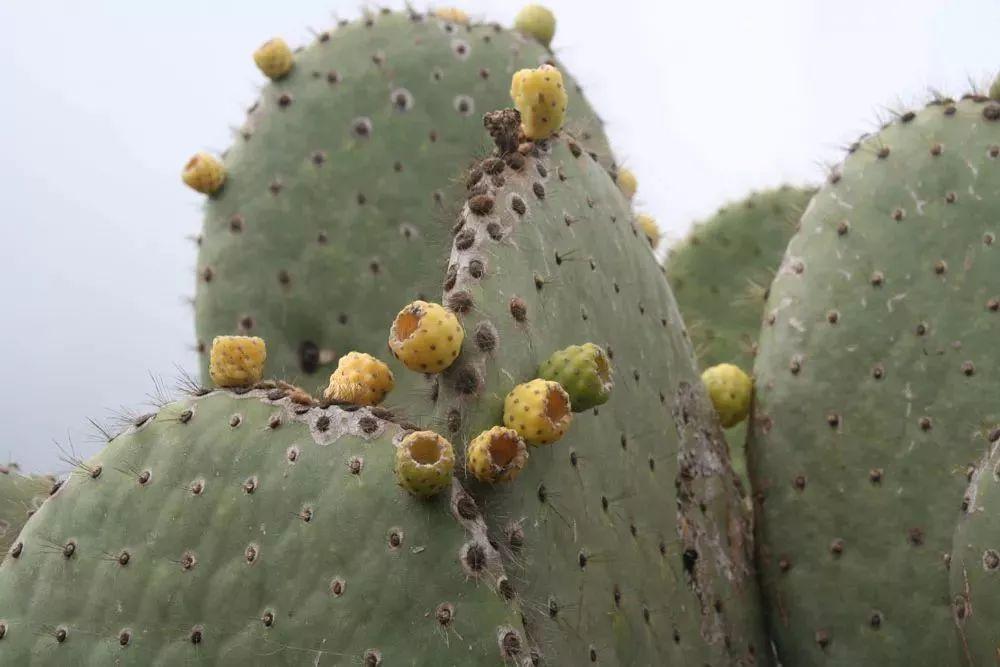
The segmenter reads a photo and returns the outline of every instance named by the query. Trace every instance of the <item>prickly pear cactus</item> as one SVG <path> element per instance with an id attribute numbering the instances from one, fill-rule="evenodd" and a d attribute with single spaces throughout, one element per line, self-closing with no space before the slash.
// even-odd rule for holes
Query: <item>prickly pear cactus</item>
<path id="1" fill-rule="evenodd" d="M 469 162 L 485 152 L 489 137 L 482 131 L 482 112 L 507 104 L 512 72 L 553 59 L 548 50 L 532 38 L 494 24 L 458 24 L 430 15 L 382 12 L 319 34 L 315 42 L 294 54 L 292 70 L 266 86 L 223 161 L 228 174 L 223 188 L 208 200 L 198 262 L 196 307 L 199 347 L 205 351 L 215 335 L 238 333 L 261 336 L 269 342 L 269 368 L 276 377 L 302 380 L 312 391 L 324 385 L 339 355 L 351 350 L 376 353 L 384 349 L 385 317 L 405 302 L 434 295 L 440 288 L 438 264 L 446 247 L 462 186 L 458 177 Z M 609 152 L 598 120 L 571 79 L 565 81 L 573 113 L 567 124 L 586 138 L 586 146 L 609 163 Z M 419 376 L 400 373 L 402 366 L 392 361 L 392 370 L 412 385 L 398 387 L 396 396 L 408 399 L 423 389 Z"/>
<path id="2" fill-rule="evenodd" d="M 16 466 L 0 466 L 0 561 L 8 553 L 18 534 L 27 520 L 43 503 L 53 486 L 54 481 L 51 477 L 21 475 Z"/>
<path id="3" fill-rule="evenodd" d="M 0 664 L 149 665 L 203 664 L 334 665 L 525 664 L 528 652 L 516 606 L 503 599 L 508 582 L 476 505 L 458 483 L 432 501 L 417 500 L 397 487 L 392 473 L 396 446 L 409 426 L 388 420 L 378 408 L 350 410 L 295 403 L 287 391 L 272 384 L 239 394 L 221 390 L 173 403 L 113 439 L 95 458 L 82 464 L 35 515 L 0 569 Z"/>
<path id="4" fill-rule="evenodd" d="M 733 363 L 745 369 L 751 369 L 767 292 L 789 241 L 795 232 L 800 217 L 815 189 L 784 186 L 776 189 L 754 194 L 743 200 L 724 207 L 713 217 L 695 225 L 684 241 L 670 249 L 665 263 L 668 279 L 691 335 L 700 365 L 705 368 L 721 363 Z"/>
<path id="5" fill-rule="evenodd" d="M 876 135 L 863 138 L 809 205 L 770 291 L 755 368 L 755 411 L 748 448 L 758 514 L 758 557 L 771 631 L 782 663 L 792 665 L 953 664 L 957 651 L 948 584 L 948 554 L 966 483 L 966 470 L 985 450 L 988 435 L 1000 422 L 1000 384 L 996 377 L 996 344 L 1000 331 L 1000 104 L 976 96 L 958 101 L 938 100 L 918 112 L 903 114 Z"/>
<path id="6" fill-rule="evenodd" d="M 723 363 L 733 363 L 749 373 L 752 368 L 767 293 L 788 242 L 795 232 L 798 221 L 815 189 L 784 186 L 776 189 L 754 194 L 743 200 L 724 207 L 713 217 L 696 225 L 683 242 L 669 250 L 665 265 L 669 282 L 687 326 L 701 367 L 706 368 Z M 725 431 L 735 468 L 745 475 L 745 454 L 746 424 L 742 422 Z"/>
<path id="7" fill-rule="evenodd" d="M 971 476 L 971 481 L 963 501 L 963 513 L 955 532 L 949 569 L 950 573 L 953 616 L 959 643 L 959 664 L 973 666 L 994 663 L 1000 650 L 1000 642 L 996 634 L 997 620 L 1000 616 L 1000 609 L 997 578 L 1000 574 L 1000 448 L 1000 426 L 989 433 L 990 454 L 984 456 Z"/>
<path id="8" fill-rule="evenodd" d="M 541 362 L 568 345 L 592 342 L 604 348 L 614 368 L 615 386 L 607 403 L 575 415 L 561 440 L 530 448 L 530 460 L 515 484 L 474 487 L 488 526 L 514 576 L 514 595 L 522 609 L 528 643 L 546 664 L 769 664 L 769 647 L 760 628 L 750 553 L 749 524 L 718 426 L 702 388 L 673 298 L 646 239 L 636 228 L 627 201 L 613 180 L 567 132 L 545 142 L 523 143 L 516 152 L 490 156 L 473 166 L 467 177 L 469 199 L 461 214 L 446 274 L 444 302 L 459 315 L 467 333 L 461 357 L 441 376 L 436 416 L 458 447 L 501 421 L 506 396 L 515 386 L 536 378 Z"/>

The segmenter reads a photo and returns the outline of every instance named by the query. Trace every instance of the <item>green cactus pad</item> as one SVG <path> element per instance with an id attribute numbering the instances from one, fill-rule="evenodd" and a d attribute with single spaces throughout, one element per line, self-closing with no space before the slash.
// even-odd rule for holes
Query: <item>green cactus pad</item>
<path id="1" fill-rule="evenodd" d="M 994 664 L 1000 649 L 1000 639 L 997 635 L 996 630 L 1000 614 L 1000 446 L 1000 426 L 989 434 L 991 454 L 983 458 L 972 475 L 970 484 L 963 502 L 964 514 L 960 519 L 954 535 L 950 564 L 952 613 L 958 638 L 958 664 L 973 666 Z"/>
<path id="2" fill-rule="evenodd" d="M 977 96 L 959 101 L 939 100 L 919 112 L 903 114 L 876 135 L 863 138 L 812 201 L 771 288 L 755 368 L 755 404 L 748 449 L 758 511 L 759 562 L 772 635 L 784 665 L 952 664 L 957 651 L 945 562 L 966 483 L 966 468 L 984 452 L 988 433 L 1000 420 L 997 342 L 1000 329 L 1000 105 Z"/>
<path id="3" fill-rule="evenodd" d="M 706 369 L 721 363 L 732 363 L 749 373 L 752 368 L 766 295 L 789 240 L 795 232 L 798 220 L 816 189 L 784 186 L 776 189 L 753 194 L 741 201 L 729 204 L 708 220 L 698 223 L 683 241 L 669 250 L 665 264 L 668 279 L 690 333 L 701 368 Z M 745 474 L 745 422 L 726 430 L 735 467 Z"/>
<path id="4" fill-rule="evenodd" d="M 566 133 L 526 151 L 489 157 L 471 169 L 469 196 L 449 261 L 444 301 L 460 315 L 467 333 L 461 356 L 440 378 L 437 414 L 458 449 L 484 430 L 500 423 L 505 396 L 515 385 L 531 380 L 550 353 L 582 338 L 603 346 L 615 369 L 616 387 L 608 403 L 574 416 L 564 438 L 534 451 L 517 482 L 502 487 L 474 486 L 509 569 L 521 573 L 514 591 L 524 612 L 527 636 L 546 664 L 701 665 L 769 663 L 768 644 L 761 631 L 750 555 L 749 523 L 712 408 L 705 395 L 671 293 L 645 237 L 634 227 L 630 207 L 610 176 Z"/>
<path id="5" fill-rule="evenodd" d="M 379 409 L 346 410 L 294 404 L 283 389 L 257 389 L 242 395 L 221 391 L 173 403 L 114 439 L 46 501 L 19 537 L 21 548 L 0 567 L 0 664 L 145 665 L 219 664 L 248 665 L 522 665 L 529 659 L 517 608 L 502 598 L 505 579 L 497 552 L 488 542 L 480 513 L 459 483 L 433 501 L 418 501 L 397 487 L 393 475 L 394 446 L 408 427 L 381 418 Z"/>
<path id="6" fill-rule="evenodd" d="M 580 345 L 573 345 L 555 352 L 541 364 L 538 374 L 541 378 L 558 382 L 570 396 L 572 412 L 582 412 L 606 403 L 613 387 L 612 372 L 607 355 L 600 347 L 591 343 Z"/>
<path id="7" fill-rule="evenodd" d="M 16 466 L 0 466 L 0 561 L 9 552 L 25 522 L 41 505 L 47 497 L 55 481 L 50 477 L 20 475 Z"/>
<path id="8" fill-rule="evenodd" d="M 269 374 L 316 389 L 325 383 L 338 355 L 354 350 L 377 354 L 385 349 L 389 321 L 402 305 L 440 291 L 440 264 L 461 192 L 460 174 L 470 161 L 485 152 L 489 137 L 483 132 L 482 112 L 508 104 L 511 74 L 521 67 L 534 67 L 553 56 L 535 40 L 493 24 L 458 25 L 412 13 L 379 13 L 320 34 L 315 42 L 295 54 L 295 66 L 288 75 L 266 86 L 224 160 L 228 175 L 225 187 L 208 201 L 198 260 L 196 309 L 199 346 L 204 349 L 216 335 L 242 333 L 267 339 Z M 568 77 L 569 127 L 588 136 L 587 146 L 607 160 L 609 151 L 598 120 L 575 83 Z M 404 381 L 391 400 L 405 404 L 427 387 L 418 376 L 405 374 L 401 365 L 390 359 L 392 370 Z"/>

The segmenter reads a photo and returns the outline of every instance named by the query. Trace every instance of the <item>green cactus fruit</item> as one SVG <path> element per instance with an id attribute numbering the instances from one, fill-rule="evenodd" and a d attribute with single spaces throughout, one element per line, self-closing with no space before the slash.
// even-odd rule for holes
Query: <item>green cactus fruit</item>
<path id="1" fill-rule="evenodd" d="M 278 80 L 268 82 L 224 159 L 226 186 L 208 200 L 197 265 L 196 321 L 199 349 L 206 349 L 216 335 L 240 333 L 267 339 L 269 375 L 300 383 L 315 392 L 334 369 L 338 356 L 352 350 L 376 354 L 385 349 L 385 319 L 409 301 L 428 298 L 440 290 L 438 264 L 461 197 L 460 173 L 472 158 L 483 154 L 489 141 L 482 128 L 482 112 L 508 104 L 511 73 L 553 59 L 546 48 L 520 33 L 491 24 L 460 25 L 434 16 L 405 13 L 375 13 L 317 36 L 316 41 L 294 55 L 295 66 Z M 586 145 L 611 164 L 601 124 L 570 77 L 565 85 L 571 102 L 567 126 L 587 137 Z M 390 368 L 403 383 L 390 400 L 407 404 L 411 396 L 428 393 L 428 384 L 391 359 Z"/>
<path id="2" fill-rule="evenodd" d="M 1000 446 L 1000 426 L 989 433 L 990 454 L 983 457 L 970 476 L 970 484 L 963 500 L 963 513 L 955 531 L 949 565 L 952 611 L 958 638 L 959 651 L 957 664 L 973 666 L 994 664 L 1000 649 L 1000 641 L 996 634 L 997 623 L 1000 618 L 1000 598 L 997 594 L 997 579 L 1000 575 Z"/>
<path id="3" fill-rule="evenodd" d="M 616 369 L 617 385 L 608 403 L 574 416 L 561 440 L 531 449 L 530 459 L 515 483 L 474 486 L 506 561 L 520 572 L 515 594 L 524 612 L 527 639 L 546 664 L 735 665 L 769 664 L 769 645 L 762 632 L 750 552 L 749 522 L 714 413 L 703 389 L 670 290 L 645 237 L 633 225 L 628 202 L 608 173 L 588 155 L 568 132 L 508 154 L 499 149 L 471 169 L 468 198 L 450 255 L 444 303 L 458 314 L 467 332 L 461 355 L 438 379 L 437 418 L 456 447 L 501 422 L 507 392 L 536 378 L 540 364 L 554 351 L 582 338 L 602 346 Z M 516 115 L 503 111 L 488 114 L 491 121 L 517 123 Z"/>
<path id="4" fill-rule="evenodd" d="M 392 421 L 379 407 L 351 410 L 292 402 L 295 395 L 270 383 L 251 390 L 221 390 L 171 403 L 116 437 L 45 502 L 20 535 L 18 557 L 8 557 L 0 569 L 0 664 L 145 665 L 219 664 L 234 665 L 530 665 L 518 609 L 502 595 L 508 581 L 476 505 L 458 481 L 433 500 L 417 500 L 396 486 L 393 469 L 396 446 L 411 427 Z"/>
<path id="5" fill-rule="evenodd" d="M 690 334 L 700 366 L 704 369 L 723 363 L 730 363 L 745 369 L 752 368 L 767 293 L 788 243 L 795 231 L 797 223 L 815 189 L 784 186 L 776 189 L 754 194 L 742 201 L 729 204 L 708 220 L 698 223 L 683 241 L 669 250 L 665 264 L 668 279 Z M 746 424 L 742 422 L 726 430 L 734 466 L 745 477 L 745 454 Z"/>
<path id="6" fill-rule="evenodd" d="M 1000 384 L 996 377 L 1000 317 L 1000 104 L 974 95 L 959 101 L 937 100 L 918 112 L 902 114 L 877 134 L 862 138 L 812 201 L 788 247 L 771 290 L 755 366 L 755 402 L 748 447 L 751 477 L 757 502 L 759 563 L 772 636 L 784 665 L 954 664 L 956 645 L 946 569 L 967 466 L 979 459 L 990 431 L 1000 420 Z"/>
<path id="7" fill-rule="evenodd" d="M 16 465 L 0 466 L 0 560 L 10 553 L 18 535 L 27 520 L 41 505 L 48 496 L 55 482 L 53 478 L 45 476 L 27 476 L 19 473 Z"/>
<path id="8" fill-rule="evenodd" d="M 541 378 L 559 382 L 570 396 L 571 408 L 574 412 L 586 411 L 607 402 L 614 384 L 611 365 L 603 349 L 592 343 L 586 343 L 582 345 L 572 345 L 554 353 L 541 364 L 537 375 Z"/>

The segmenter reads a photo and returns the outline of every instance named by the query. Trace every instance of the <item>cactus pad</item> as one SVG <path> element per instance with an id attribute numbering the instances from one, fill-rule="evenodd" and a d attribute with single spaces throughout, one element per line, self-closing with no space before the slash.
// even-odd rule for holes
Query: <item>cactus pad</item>
<path id="1" fill-rule="evenodd" d="M 947 558 L 966 483 L 966 468 L 978 460 L 1000 418 L 1000 384 L 996 377 L 1000 326 L 1000 105 L 979 96 L 956 101 L 938 100 L 918 112 L 903 114 L 876 135 L 863 138 L 811 203 L 787 249 L 767 303 L 755 374 L 755 404 L 748 449 L 759 514 L 759 562 L 772 633 L 782 662 L 794 665 L 951 664 L 957 651 L 948 584 Z"/>
<path id="2" fill-rule="evenodd" d="M 48 499 L 21 534 L 19 554 L 0 565 L 0 663 L 8 665 L 47 664 L 265 664 L 269 665 L 336 664 L 525 664 L 527 648 L 516 609 L 498 592 L 506 580 L 477 508 L 458 483 L 431 501 L 414 499 L 396 486 L 392 471 L 397 443 L 406 436 L 405 428 L 364 408 L 354 411 L 300 404 L 272 384 L 238 395 L 223 390 L 170 404 L 113 440 Z"/>
<path id="3" fill-rule="evenodd" d="M 204 351 L 216 335 L 237 333 L 261 336 L 269 342 L 269 374 L 318 390 L 340 355 L 352 350 L 376 353 L 384 348 L 387 318 L 410 300 L 432 297 L 440 288 L 440 263 L 461 194 L 460 176 L 470 160 L 482 155 L 489 140 L 482 127 L 483 111 L 507 105 L 512 72 L 553 58 L 543 46 L 516 31 L 479 23 L 467 25 L 415 13 L 377 12 L 317 35 L 316 41 L 295 53 L 293 69 L 265 87 L 225 156 L 226 186 L 208 201 L 197 266 L 196 320 L 199 344 Z M 609 152 L 598 120 L 570 77 L 565 80 L 572 110 L 569 126 L 586 136 L 586 146 L 607 161 Z M 402 367 L 392 359 L 400 400 L 427 391 L 421 376 L 401 374 Z"/>
<path id="4" fill-rule="evenodd" d="M 749 552 L 749 524 L 714 414 L 699 380 L 673 299 L 647 241 L 633 225 L 628 202 L 610 175 L 566 132 L 547 141 L 523 144 L 514 153 L 499 149 L 471 169 L 469 196 L 449 259 L 444 303 L 453 305 L 469 334 L 457 362 L 438 378 L 437 416 L 458 449 L 503 419 L 505 395 L 533 379 L 545 358 L 581 338 L 602 345 L 616 371 L 616 387 L 608 403 L 575 415 L 562 440 L 533 450 L 528 464 L 513 484 L 472 486 L 506 562 L 521 573 L 514 594 L 524 610 L 527 637 L 546 665 L 612 664 L 743 665 L 770 661 L 761 629 Z M 483 196 L 493 203 L 488 214 L 475 213 Z"/>
<path id="5" fill-rule="evenodd" d="M 0 466 L 0 560 L 7 556 L 19 533 L 27 520 L 42 504 L 53 487 L 54 481 L 51 477 L 21 475 L 15 466 Z"/>

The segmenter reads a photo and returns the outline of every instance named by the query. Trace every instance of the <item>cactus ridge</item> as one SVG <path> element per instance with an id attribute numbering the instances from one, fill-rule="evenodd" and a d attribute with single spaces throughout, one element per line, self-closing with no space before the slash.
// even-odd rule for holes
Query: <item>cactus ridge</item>
<path id="1" fill-rule="evenodd" d="M 939 99 L 917 112 L 903 114 L 875 135 L 862 138 L 810 204 L 788 248 L 770 291 L 755 367 L 755 403 L 748 449 L 758 511 L 758 558 L 770 629 L 784 664 L 952 664 L 957 651 L 946 563 L 966 483 L 964 472 L 986 450 L 988 434 L 1000 423 L 1000 384 L 997 380 L 996 342 L 1000 333 L 1000 247 L 1000 104 L 976 95 L 958 101 Z"/>

